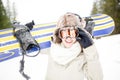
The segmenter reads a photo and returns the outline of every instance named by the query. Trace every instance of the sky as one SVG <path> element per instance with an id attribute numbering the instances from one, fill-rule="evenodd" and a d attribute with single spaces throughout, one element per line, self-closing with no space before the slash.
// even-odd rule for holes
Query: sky
<path id="1" fill-rule="evenodd" d="M 17 13 L 17 17 L 16 19 L 23 24 L 31 21 L 34 20 L 35 24 L 41 24 L 45 23 L 56 22 L 59 18 L 59 17 L 67 12 L 71 12 L 79 14 L 81 17 L 85 17 L 90 15 L 92 8 L 93 2 L 96 0 L 10 0 L 11 4 L 14 2 L 15 2 L 16 9 Z M 6 5 L 6 1 L 8 0 L 3 0 L 4 4 L 5 5 Z"/>

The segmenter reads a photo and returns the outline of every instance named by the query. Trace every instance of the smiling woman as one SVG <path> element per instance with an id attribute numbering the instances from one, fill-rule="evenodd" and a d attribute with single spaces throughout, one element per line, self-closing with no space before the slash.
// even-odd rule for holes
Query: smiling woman
<path id="1" fill-rule="evenodd" d="M 50 52 L 48 56 L 48 67 L 47 71 L 46 78 L 45 80 L 84 80 L 84 76 L 85 78 L 86 76 L 87 80 L 103 80 L 103 75 L 101 65 L 99 61 L 98 53 L 96 49 L 95 45 L 89 33 L 84 30 L 82 25 L 80 25 L 82 22 L 81 18 L 79 18 L 73 13 L 71 13 L 69 12 L 60 17 L 60 18 L 57 23 L 56 27 L 57 27 L 55 31 L 54 30 L 53 39 L 51 42 Z M 75 29 L 76 27 L 78 31 L 78 36 L 76 36 Z M 59 36 L 60 34 L 61 36 L 61 37 Z"/>
<path id="2" fill-rule="evenodd" d="M 90 0 L 41 0 L 43 1 L 39 0 L 10 0 L 11 4 L 13 3 L 11 2 L 15 2 L 17 13 L 17 20 L 23 23 L 26 23 L 32 21 L 30 20 L 34 20 L 36 24 L 47 23 L 52 22 L 56 22 L 58 20 L 58 16 L 67 12 L 71 12 L 78 13 L 79 15 L 79 12 L 81 16 L 86 16 L 90 15 L 91 9 L 92 9 L 92 5 L 94 0 L 88 1 Z M 2 1 L 6 3 L 7 0 L 4 0 Z"/>

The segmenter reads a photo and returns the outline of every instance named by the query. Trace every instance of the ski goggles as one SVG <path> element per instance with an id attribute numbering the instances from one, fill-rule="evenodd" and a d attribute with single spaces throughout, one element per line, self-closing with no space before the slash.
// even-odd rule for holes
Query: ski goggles
<path id="1" fill-rule="evenodd" d="M 69 37 L 72 38 L 76 38 L 77 36 L 77 28 L 75 27 L 62 27 L 64 28 L 60 28 L 59 32 L 59 36 L 61 39 Z"/>

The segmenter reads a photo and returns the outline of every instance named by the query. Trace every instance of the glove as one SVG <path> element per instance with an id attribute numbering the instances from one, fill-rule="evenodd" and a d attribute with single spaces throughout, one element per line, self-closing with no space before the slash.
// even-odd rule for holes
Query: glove
<path id="1" fill-rule="evenodd" d="M 92 45 L 93 43 L 93 41 L 90 35 L 91 34 L 89 34 L 84 30 L 80 28 L 78 28 L 78 32 L 76 33 L 78 33 L 77 40 L 81 45 L 83 48 L 86 48 Z"/>

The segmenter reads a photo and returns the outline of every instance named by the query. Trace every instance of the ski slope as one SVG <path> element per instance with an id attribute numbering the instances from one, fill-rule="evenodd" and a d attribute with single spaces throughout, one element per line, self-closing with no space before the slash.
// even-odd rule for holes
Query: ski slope
<path id="1" fill-rule="evenodd" d="M 97 49 L 99 53 L 100 61 L 103 69 L 104 79 L 105 80 L 120 80 L 120 75 L 119 77 L 120 71 L 120 49 L 119 51 L 120 47 L 120 35 L 112 35 L 114 36 L 103 37 L 99 39 L 94 39 Z M 36 57 L 26 57 L 25 55 L 25 73 L 29 75 L 32 78 L 29 80 L 45 80 L 45 76 L 47 68 L 47 53 L 49 53 L 49 48 L 45 49 L 43 49 L 40 54 Z M 20 65 L 19 61 L 23 58 L 21 57 L 22 56 L 18 57 L 8 60 L 4 61 L 0 63 L 0 80 L 26 80 L 26 79 L 22 77 L 22 76 L 19 72 Z"/>

